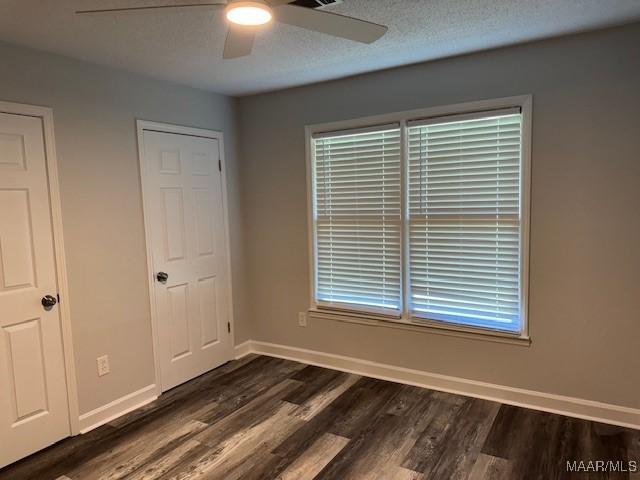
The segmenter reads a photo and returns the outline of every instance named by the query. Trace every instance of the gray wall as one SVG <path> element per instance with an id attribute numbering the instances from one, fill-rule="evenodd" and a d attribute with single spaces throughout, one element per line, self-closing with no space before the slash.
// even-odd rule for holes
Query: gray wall
<path id="1" fill-rule="evenodd" d="M 231 229 L 237 341 L 249 338 L 243 326 L 242 277 L 241 236 L 239 182 L 235 150 L 235 100 L 222 96 L 173 85 L 99 67 L 53 55 L 0 44 L 2 71 L 0 75 L 0 100 L 53 107 L 60 175 L 63 221 L 70 287 L 70 301 L 81 414 L 85 413 L 154 382 L 144 231 L 135 123 L 137 118 L 219 130 L 224 131 L 225 139 L 230 210 Z M 99 379 L 96 373 L 96 356 L 109 354 L 112 373 Z"/>
<path id="2" fill-rule="evenodd" d="M 318 350 L 476 380 L 640 408 L 638 389 L 640 322 L 640 162 L 640 23 L 630 26 L 486 52 L 273 93 L 243 98 L 238 104 L 241 169 L 245 231 L 245 256 L 252 337 L 259 340 Z M 304 125 L 397 111 L 522 94 L 534 95 L 530 303 L 530 332 L 534 343 L 529 347 L 491 343 L 486 341 L 318 320 L 311 321 L 307 329 L 297 327 L 297 313 L 309 307 L 307 207 Z"/>

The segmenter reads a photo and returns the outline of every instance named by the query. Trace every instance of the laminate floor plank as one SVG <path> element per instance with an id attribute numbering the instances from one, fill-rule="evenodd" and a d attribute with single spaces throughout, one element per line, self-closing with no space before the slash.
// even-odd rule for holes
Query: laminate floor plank
<path id="1" fill-rule="evenodd" d="M 340 372 L 330 370 L 322 369 L 318 367 L 309 366 L 299 371 L 297 375 L 292 376 L 292 379 L 303 382 L 303 384 L 284 399 L 289 402 L 300 405 L 308 400 L 322 390 L 331 382 L 342 376 L 347 375 Z"/>
<path id="2" fill-rule="evenodd" d="M 387 413 L 393 416 L 399 416 L 398 428 L 382 442 L 378 452 L 377 461 L 372 462 L 373 466 L 372 470 L 373 478 L 381 480 L 388 478 L 401 478 L 420 479 L 429 478 L 421 473 L 403 466 L 411 453 L 415 456 L 416 445 L 424 438 L 425 432 L 433 421 L 432 415 L 439 393 L 422 389 L 417 389 L 412 392 L 418 400 L 406 402 L 402 394 L 393 398 Z M 399 410 L 397 405 L 410 406 L 409 408 Z"/>
<path id="3" fill-rule="evenodd" d="M 234 383 L 225 383 L 217 386 L 220 390 L 219 408 L 213 409 L 206 415 L 198 419 L 209 424 L 213 424 L 254 400 L 257 397 L 266 392 L 271 388 L 287 379 L 294 373 L 305 366 L 298 363 L 277 359 L 273 359 L 278 361 L 264 368 L 267 368 L 253 373 L 253 378 L 234 379 Z M 230 381 L 222 376 L 221 381 Z"/>
<path id="4" fill-rule="evenodd" d="M 327 464 L 331 462 L 338 453 L 349 443 L 349 439 L 331 434 L 327 433 L 321 437 L 305 452 L 299 457 L 283 472 L 278 477 L 278 479 L 285 480 L 313 480 L 316 476 Z"/>
<path id="5" fill-rule="evenodd" d="M 367 378 L 360 378 L 322 411 L 306 423 L 278 446 L 273 453 L 282 458 L 291 460 L 298 457 L 325 433 L 331 433 L 338 436 L 351 439 L 369 424 L 372 418 L 380 412 L 383 406 L 398 391 L 394 384 L 388 383 L 385 388 L 377 392 L 366 387 L 370 384 Z"/>
<path id="6" fill-rule="evenodd" d="M 356 383 L 355 399 L 347 397 L 343 399 L 339 398 L 335 405 L 338 415 L 328 426 L 328 432 L 348 438 L 353 438 L 360 433 L 375 416 L 389 409 L 391 403 L 400 392 L 400 385 L 390 382 L 382 382 L 377 380 L 364 377 Z"/>
<path id="7" fill-rule="evenodd" d="M 169 391 L 155 401 L 86 434 L 70 438 L 0 470 L 0 480 L 373 480 L 640 480 L 640 473 L 626 471 L 635 464 L 640 466 L 640 431 L 617 427 L 335 371 L 272 357 L 252 355 L 236 360 Z M 609 462 L 615 471 L 570 471 L 568 463 Z"/>
<path id="8" fill-rule="evenodd" d="M 348 478 L 357 479 L 361 478 L 382 479 L 393 478 L 400 475 L 412 478 L 421 478 L 422 474 L 401 467 L 402 462 L 427 424 L 419 414 L 425 410 L 423 405 L 417 405 L 415 417 L 405 417 L 384 413 L 377 416 L 377 422 L 371 430 L 365 429 L 348 448 L 352 445 L 357 453 L 351 452 L 351 455 L 345 455 L 348 464 L 343 464 L 336 478 Z M 330 473 L 324 478 L 329 478 L 336 473 L 335 467 Z"/>
<path id="9" fill-rule="evenodd" d="M 396 480 L 425 480 L 425 476 L 423 474 L 410 470 L 401 467 L 389 466 L 389 472 L 385 471 L 375 477 L 375 480 L 387 480 L 391 479 Z"/>
<path id="10" fill-rule="evenodd" d="M 423 470 L 418 467 L 417 471 L 422 471 L 427 478 L 446 478 L 452 480 L 461 480 L 466 479 L 470 471 L 475 463 L 500 407 L 498 403 L 472 398 L 468 398 L 458 409 L 449 427 L 437 448 L 437 463 L 431 467 Z"/>
<path id="11" fill-rule="evenodd" d="M 194 440 L 188 440 L 184 442 L 176 445 L 168 451 L 162 453 L 158 452 L 153 460 L 141 465 L 125 477 L 128 480 L 156 480 L 162 477 L 175 468 L 192 461 L 194 457 L 194 452 L 197 455 L 201 452 L 206 449 L 202 444 Z"/>
<path id="12" fill-rule="evenodd" d="M 294 409 L 292 415 L 306 422 L 275 449 L 269 461 L 262 465 L 252 472 L 250 479 L 279 478 L 295 462 L 301 457 L 305 456 L 326 438 L 343 439 L 338 435 L 331 435 L 326 431 L 326 427 L 342 414 L 348 406 L 360 404 L 354 398 L 353 394 L 359 391 L 356 385 L 364 380 L 360 377 L 355 375 L 342 374 L 332 377 L 330 381 L 324 383 L 323 387 L 319 389 L 314 389 L 314 396 L 308 398 L 306 402 Z M 310 382 L 308 375 L 309 369 L 305 369 L 301 374 L 292 377 Z M 309 414 L 312 412 L 319 412 L 317 416 Z M 284 398 L 290 399 L 291 395 Z M 319 408 L 322 404 L 323 408 Z"/>
<path id="13" fill-rule="evenodd" d="M 532 436 L 535 430 L 536 426 L 547 414 L 543 412 L 539 412 L 508 405 L 502 405 L 495 419 L 491 429 L 482 449 L 482 453 L 496 457 L 500 457 L 509 460 L 524 456 L 530 451 Z"/>
<path id="14" fill-rule="evenodd" d="M 509 460 L 512 467 L 510 479 L 519 480 L 537 479 L 542 480 L 621 479 L 625 480 L 631 477 L 628 471 L 571 471 L 568 467 L 568 462 L 582 462 L 586 464 L 600 460 L 618 462 L 628 468 L 628 461 L 637 461 L 639 457 L 628 454 L 633 444 L 632 438 L 639 432 L 621 427 L 613 427 L 559 415 L 502 405 L 482 450 L 486 454 L 497 456 Z"/>
<path id="15" fill-rule="evenodd" d="M 127 474 L 133 472 L 139 467 L 145 464 L 146 459 L 162 452 L 167 452 L 180 443 L 190 439 L 197 433 L 203 430 L 207 425 L 196 421 L 184 423 L 173 422 L 162 425 L 150 425 L 144 429 L 136 431 L 129 435 L 121 438 L 119 442 L 114 442 L 111 448 L 102 450 L 81 464 L 70 470 L 66 474 L 74 479 L 95 478 L 102 480 L 113 480 L 125 478 Z"/>
<path id="16" fill-rule="evenodd" d="M 166 434 L 149 441 L 146 441 L 140 445 L 131 445 L 129 452 L 116 460 L 117 465 L 115 469 L 111 466 L 101 477 L 105 480 L 117 480 L 149 477 L 149 472 L 165 469 L 166 465 L 179 462 L 179 458 L 183 456 L 185 452 L 196 446 L 198 442 L 191 440 L 193 436 L 208 426 L 196 421 L 191 421 L 174 431 L 166 431 Z M 71 475 L 81 478 L 89 475 L 74 473 L 72 470 Z M 95 475 L 95 470 L 90 472 Z"/>
<path id="17" fill-rule="evenodd" d="M 209 439 L 211 448 L 196 461 L 186 467 L 186 471 L 190 475 L 183 478 L 211 480 L 215 479 L 228 480 L 242 477 L 247 462 L 252 462 L 256 460 L 256 455 L 264 454 L 274 447 L 293 430 L 299 427 L 303 421 L 290 415 L 297 406 L 282 401 L 281 406 L 270 416 L 263 421 L 243 430 L 239 431 L 219 442 Z"/>
<path id="18" fill-rule="evenodd" d="M 626 434 L 627 446 L 628 444 L 627 458 L 631 461 L 635 462 L 635 471 L 631 472 L 629 476 L 630 480 L 640 480 L 640 431 L 627 430 Z"/>
<path id="19" fill-rule="evenodd" d="M 564 475 L 564 478 L 570 478 L 570 473 L 566 472 L 566 466 L 559 464 L 552 468 L 553 454 L 561 459 L 561 453 L 557 451 L 559 440 L 558 435 L 562 434 L 563 422 L 563 417 L 552 414 L 502 405 L 483 447 L 482 452 L 489 455 L 509 460 L 512 465 L 512 478 L 517 479 L 553 478 L 557 475 Z M 577 441 L 573 434 L 572 440 Z"/>
<path id="20" fill-rule="evenodd" d="M 318 473 L 314 480 L 329 480 L 336 479 L 347 480 L 357 478 L 371 478 L 371 472 L 366 460 L 375 458 L 378 449 L 385 438 L 390 437 L 400 421 L 399 417 L 391 415 L 385 413 L 372 418 L 367 427 L 354 438 L 350 439 L 349 443 L 329 464 Z"/>
<path id="21" fill-rule="evenodd" d="M 143 418 L 148 417 L 153 413 L 157 412 L 158 415 L 165 415 L 169 410 L 184 410 L 184 400 L 188 398 L 199 397 L 203 397 L 210 401 L 210 391 L 222 383 L 218 380 L 224 375 L 242 368 L 250 373 L 258 368 L 256 364 L 261 357 L 254 355 L 249 355 L 238 361 L 231 361 L 212 371 L 195 378 L 188 382 L 163 393 L 157 400 L 146 405 L 108 423 L 115 428 L 119 428 Z"/>
<path id="22" fill-rule="evenodd" d="M 390 414 L 405 416 L 410 413 L 417 404 L 427 402 L 433 391 L 409 385 L 400 385 L 399 390 L 386 412 Z"/>
<path id="23" fill-rule="evenodd" d="M 105 447 L 109 447 L 109 440 L 117 429 L 104 425 L 86 434 L 68 438 L 49 447 L 7 467 L 0 469 L 0 480 L 49 480 L 63 478 L 75 466 L 83 462 Z"/>
<path id="24" fill-rule="evenodd" d="M 433 392 L 424 400 L 421 415 L 426 424 L 411 450 L 407 455 L 401 466 L 410 470 L 422 472 L 429 471 L 435 468 L 440 458 L 446 451 L 447 445 L 443 443 L 449 430 L 452 426 L 457 413 L 466 400 L 462 397 L 457 397 L 437 392 Z"/>
<path id="25" fill-rule="evenodd" d="M 305 421 L 308 421 L 321 412 L 329 405 L 331 404 L 358 381 L 361 377 L 360 376 L 342 373 L 333 378 L 313 395 L 308 398 L 305 402 L 298 406 L 294 414 L 297 417 Z"/>
<path id="26" fill-rule="evenodd" d="M 509 461 L 499 457 L 495 457 L 480 453 L 469 475 L 468 480 L 509 480 L 512 478 L 511 473 L 511 464 Z"/>
<path id="27" fill-rule="evenodd" d="M 638 457 L 631 459 L 628 455 L 629 451 L 628 436 L 626 429 L 622 428 L 610 427 L 595 423 L 590 423 L 586 429 L 588 438 L 587 442 L 588 448 L 587 454 L 582 456 L 594 460 L 606 461 L 612 459 L 617 459 L 625 465 L 630 460 L 640 461 Z M 600 478 L 608 480 L 628 480 L 630 477 L 630 472 L 626 471 L 613 471 L 601 476 L 594 476 L 594 478 Z"/>
<path id="28" fill-rule="evenodd" d="M 224 442 L 228 438 L 238 433 L 251 428 L 263 422 L 271 416 L 285 404 L 289 413 L 293 413 L 297 408 L 297 406 L 283 402 L 282 398 L 299 386 L 299 382 L 290 379 L 286 379 L 246 404 L 220 420 L 212 424 L 197 435 L 195 439 L 204 444 L 214 447 L 219 444 Z"/>

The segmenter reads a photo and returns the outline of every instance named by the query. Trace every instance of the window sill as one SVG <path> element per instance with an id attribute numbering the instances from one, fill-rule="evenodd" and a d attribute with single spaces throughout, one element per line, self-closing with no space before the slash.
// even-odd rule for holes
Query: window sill
<path id="1" fill-rule="evenodd" d="M 398 319 L 393 317 L 364 313 L 351 312 L 311 307 L 308 312 L 310 318 L 337 321 L 384 328 L 389 328 L 441 335 L 522 346 L 531 346 L 531 337 L 493 331 L 488 331 L 453 325 L 435 325 L 427 321 L 421 320 L 410 321 Z"/>

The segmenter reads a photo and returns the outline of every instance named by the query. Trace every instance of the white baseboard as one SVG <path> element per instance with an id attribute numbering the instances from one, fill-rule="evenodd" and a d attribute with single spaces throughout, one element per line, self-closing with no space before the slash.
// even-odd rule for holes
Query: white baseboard
<path id="1" fill-rule="evenodd" d="M 577 398 L 493 384 L 390 365 L 355 358 L 288 346 L 256 341 L 248 341 L 236 347 L 236 358 L 254 353 L 286 359 L 370 377 L 498 402 L 553 413 L 636 429 L 640 429 L 640 409 L 626 407 Z"/>
<path id="2" fill-rule="evenodd" d="M 248 340 L 234 347 L 234 357 L 235 359 L 239 359 L 253 352 L 251 350 L 253 341 L 249 340 Z"/>
<path id="3" fill-rule="evenodd" d="M 153 384 L 131 393 L 87 413 L 80 415 L 79 419 L 80 433 L 84 434 L 121 416 L 145 405 L 153 401 L 158 398 L 156 385 Z"/>

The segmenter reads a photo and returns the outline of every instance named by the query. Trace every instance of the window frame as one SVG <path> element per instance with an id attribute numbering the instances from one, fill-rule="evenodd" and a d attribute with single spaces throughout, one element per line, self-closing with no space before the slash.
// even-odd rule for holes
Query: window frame
<path id="1" fill-rule="evenodd" d="M 474 338 L 502 341 L 526 345 L 530 344 L 528 311 L 529 301 L 529 271 L 531 188 L 531 165 L 532 95 L 516 96 L 447 105 L 305 126 L 305 138 L 307 181 L 307 204 L 309 252 L 310 314 L 315 317 L 377 326 L 392 327 Z M 412 316 L 408 310 L 410 298 L 409 236 L 408 173 L 408 124 L 419 120 L 452 115 L 476 114 L 487 111 L 515 108 L 521 108 L 522 120 L 521 170 L 520 187 L 520 236 L 521 240 L 520 261 L 521 330 L 517 332 L 500 331 L 492 329 L 466 326 Z M 400 317 L 370 308 L 345 304 L 344 306 L 328 305 L 316 300 L 317 271 L 316 212 L 314 167 L 315 163 L 313 144 L 314 135 L 347 130 L 359 130 L 387 126 L 395 123 L 400 123 L 401 148 L 400 152 L 401 184 L 401 301 Z"/>

